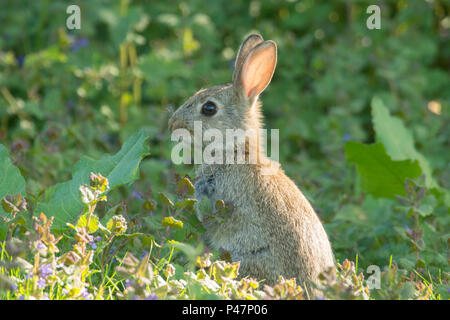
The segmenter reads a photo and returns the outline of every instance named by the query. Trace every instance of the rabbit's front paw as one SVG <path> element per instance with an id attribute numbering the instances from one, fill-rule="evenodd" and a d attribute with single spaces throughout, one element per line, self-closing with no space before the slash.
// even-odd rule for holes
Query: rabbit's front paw
<path id="1" fill-rule="evenodd" d="M 194 191 L 194 196 L 198 201 L 196 205 L 196 210 L 197 218 L 201 221 L 203 220 L 203 216 L 200 211 L 199 204 L 205 196 L 206 197 L 210 200 L 215 191 L 215 187 L 214 178 L 212 175 L 210 176 L 198 179 L 194 184 L 195 192 Z"/>

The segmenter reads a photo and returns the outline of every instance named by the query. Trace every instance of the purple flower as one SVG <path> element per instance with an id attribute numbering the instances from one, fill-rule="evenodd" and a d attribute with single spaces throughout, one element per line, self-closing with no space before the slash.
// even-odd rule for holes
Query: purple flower
<path id="1" fill-rule="evenodd" d="M 29 280 L 33 278 L 33 272 L 31 272 L 27 274 L 26 273 L 25 278 L 27 280 Z"/>
<path id="2" fill-rule="evenodd" d="M 407 232 L 411 233 L 412 231 L 406 224 L 404 227 Z"/>
<path id="3" fill-rule="evenodd" d="M 87 47 L 89 45 L 89 41 L 88 38 L 84 37 L 82 37 L 76 40 L 71 44 L 70 49 L 72 52 L 76 52 L 77 51 L 81 48 Z"/>
<path id="4" fill-rule="evenodd" d="M 96 243 L 93 241 L 89 242 L 90 246 L 91 244 L 92 249 L 94 249 L 94 251 L 97 247 Z"/>
<path id="5" fill-rule="evenodd" d="M 16 62 L 20 69 L 23 65 L 25 60 L 25 56 L 23 55 L 19 55 L 21 56 L 17 56 L 15 57 L 16 61 Z"/>
<path id="6" fill-rule="evenodd" d="M 46 280 L 43 278 L 39 278 L 38 282 L 37 283 L 38 288 L 42 289 L 46 287 Z"/>
<path id="7" fill-rule="evenodd" d="M 157 295 L 153 293 L 153 294 L 150 295 L 145 298 L 144 300 L 156 300 L 158 299 Z"/>
<path id="8" fill-rule="evenodd" d="M 99 236 L 97 236 L 93 239 L 96 241 L 101 241 L 101 237 Z"/>
<path id="9" fill-rule="evenodd" d="M 46 248 L 44 244 L 40 241 L 39 241 L 36 246 L 37 249 L 40 250 L 44 250 Z"/>
<path id="10" fill-rule="evenodd" d="M 89 292 L 87 288 L 84 288 L 82 292 L 82 297 L 86 299 L 89 297 Z"/>
<path id="11" fill-rule="evenodd" d="M 17 285 L 13 284 L 11 286 L 11 290 L 14 291 L 16 291 L 18 289 Z"/>
<path id="12" fill-rule="evenodd" d="M 126 279 L 125 282 L 125 287 L 129 287 L 132 286 L 133 282 L 132 280 L 128 279 Z"/>
<path id="13" fill-rule="evenodd" d="M 52 270 L 51 264 L 45 264 L 40 267 L 39 272 L 42 278 L 45 279 L 50 275 L 53 273 L 53 268 Z"/>
<path id="14" fill-rule="evenodd" d="M 64 287 L 62 291 L 63 295 L 66 295 L 70 292 L 65 288 Z"/>
<path id="15" fill-rule="evenodd" d="M 342 141 L 345 142 L 349 141 L 351 138 L 351 137 L 350 133 L 345 133 L 342 138 Z"/>
<path id="16" fill-rule="evenodd" d="M 142 194 L 140 192 L 134 191 L 132 193 L 132 197 L 135 198 L 142 200 L 143 198 Z"/>
<path id="17" fill-rule="evenodd" d="M 142 250 L 142 253 L 140 257 L 140 260 L 144 259 L 145 257 L 148 253 L 148 251 L 144 250 Z"/>

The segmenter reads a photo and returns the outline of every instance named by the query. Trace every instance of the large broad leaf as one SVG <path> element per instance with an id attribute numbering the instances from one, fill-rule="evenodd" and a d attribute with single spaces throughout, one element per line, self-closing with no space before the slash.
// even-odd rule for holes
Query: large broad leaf
<path id="1" fill-rule="evenodd" d="M 67 222 L 73 223 L 83 208 L 83 204 L 80 199 L 79 192 L 79 186 L 85 184 L 89 184 L 89 177 L 91 172 L 99 173 L 108 178 L 110 189 L 111 190 L 121 185 L 129 183 L 137 179 L 139 175 L 138 169 L 140 162 L 144 156 L 148 155 L 147 134 L 142 130 L 128 139 L 117 154 L 113 155 L 105 155 L 99 160 L 95 160 L 85 157 L 81 158 L 76 164 L 73 170 L 73 178 L 66 182 L 57 185 L 49 189 L 46 194 L 46 202 L 38 204 L 35 211 L 38 213 L 43 211 L 48 217 L 55 216 L 53 227 L 59 230 L 64 229 Z"/>
<path id="2" fill-rule="evenodd" d="M 21 175 L 19 169 L 14 166 L 10 160 L 9 155 L 6 149 L 3 145 L 0 145 L 0 200 L 7 195 L 17 195 L 19 194 L 24 195 L 25 185 L 25 180 Z M 0 214 L 5 214 L 3 209 L 0 205 Z"/>
<path id="3" fill-rule="evenodd" d="M 391 116 L 387 107 L 385 106 L 380 98 L 374 97 L 372 101 L 372 119 L 375 131 L 376 131 L 376 140 L 383 143 L 387 152 L 393 160 L 417 160 L 419 163 L 423 173 L 425 174 L 426 182 L 427 187 L 435 187 L 437 186 L 432 177 L 432 169 L 426 158 L 415 149 L 413 137 L 410 131 L 406 128 L 401 119 Z"/>
<path id="4" fill-rule="evenodd" d="M 366 145 L 362 143 L 354 142 L 346 142 L 345 150 L 348 161 L 356 164 L 358 173 L 360 175 L 363 189 L 375 197 L 393 198 L 397 195 L 405 196 L 405 190 L 404 183 L 406 178 L 414 179 L 421 175 L 421 169 L 418 162 L 409 160 L 397 161 L 392 160 L 387 153 L 382 143 L 378 143 L 370 145 Z"/>

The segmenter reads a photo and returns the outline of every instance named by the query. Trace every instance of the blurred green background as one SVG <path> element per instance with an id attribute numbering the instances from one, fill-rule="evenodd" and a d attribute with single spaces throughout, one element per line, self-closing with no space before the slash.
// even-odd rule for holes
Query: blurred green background
<path id="1" fill-rule="evenodd" d="M 348 162 L 343 149 L 347 141 L 371 143 L 375 140 L 371 119 L 371 101 L 374 96 L 380 97 L 393 116 L 400 118 L 413 135 L 416 148 L 431 164 L 434 178 L 443 189 L 450 187 L 449 116 L 450 88 L 449 1 L 336 1 L 226 0 L 204 1 L 74 1 L 81 9 L 81 30 L 67 30 L 66 25 L 68 1 L 3 1 L 0 15 L 0 142 L 7 147 L 13 160 L 27 180 L 27 195 L 38 200 L 48 186 L 70 179 L 74 163 L 84 154 L 97 159 L 104 153 L 115 153 L 126 138 L 143 126 L 151 133 L 150 156 L 141 164 L 141 179 L 130 189 L 121 188 L 112 195 L 133 207 L 133 195 L 153 191 L 174 192 L 174 173 L 194 175 L 191 167 L 173 165 L 170 160 L 171 144 L 166 122 L 171 113 L 199 88 L 230 82 L 235 55 L 242 40 L 250 33 L 257 32 L 278 44 L 278 65 L 271 84 L 261 97 L 266 128 L 280 128 L 280 162 L 287 173 L 297 183 L 316 209 L 327 230 L 338 260 L 359 256 L 360 265 L 387 264 L 391 255 L 402 266 L 410 269 L 417 266 L 418 258 L 405 234 L 405 227 L 411 226 L 408 215 L 396 211 L 397 201 L 390 199 L 377 199 L 362 192 L 354 165 Z M 436 230 L 427 232 L 428 246 L 419 254 L 431 270 L 445 266 L 448 235 L 448 209 L 440 201 L 430 225 Z M 381 7 L 381 30 L 368 30 L 366 7 L 375 3 Z"/>

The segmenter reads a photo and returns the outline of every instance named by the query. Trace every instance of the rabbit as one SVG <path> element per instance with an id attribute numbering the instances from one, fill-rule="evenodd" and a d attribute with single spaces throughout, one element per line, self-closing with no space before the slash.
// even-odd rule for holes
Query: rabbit
<path id="1" fill-rule="evenodd" d="M 225 136 L 226 129 L 239 129 L 253 131 L 255 136 L 245 140 L 245 164 L 212 164 L 202 163 L 196 168 L 195 197 L 199 202 L 205 197 L 211 200 L 212 211 L 216 212 L 215 205 L 218 199 L 230 204 L 231 209 L 219 219 L 203 219 L 202 213 L 198 212 L 199 219 L 203 221 L 205 232 L 205 242 L 210 249 L 229 253 L 232 260 L 240 262 L 239 271 L 240 277 L 251 277 L 260 280 L 264 279 L 269 286 L 275 284 L 281 275 L 285 278 L 296 278 L 298 282 L 307 292 L 307 297 L 312 298 L 321 293 L 311 283 L 317 281 L 320 273 L 335 266 L 334 256 L 326 233 L 312 206 L 292 180 L 286 176 L 279 164 L 266 157 L 260 144 L 259 131 L 262 127 L 261 105 L 258 98 L 271 81 L 277 62 L 277 44 L 271 40 L 265 41 L 259 34 L 251 34 L 243 42 L 237 55 L 231 83 L 200 90 L 191 97 L 173 113 L 168 123 L 170 132 L 182 128 L 192 133 L 195 121 L 201 121 L 202 130 L 211 129 L 219 130 Z M 257 155 L 255 163 L 248 162 L 251 140 Z M 269 166 L 275 169 L 272 175 L 262 173 Z"/>

